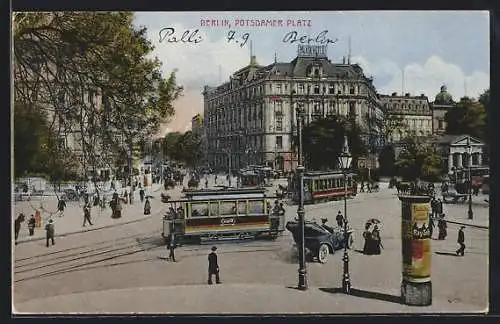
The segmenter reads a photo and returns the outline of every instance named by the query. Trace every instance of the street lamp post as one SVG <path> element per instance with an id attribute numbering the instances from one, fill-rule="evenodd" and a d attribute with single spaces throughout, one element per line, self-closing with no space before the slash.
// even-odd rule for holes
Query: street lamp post
<path id="1" fill-rule="evenodd" d="M 468 219 L 473 219 L 472 202 L 472 180 L 471 171 L 472 149 L 470 141 L 470 137 L 467 137 L 467 141 L 468 159 L 468 176 L 469 174 L 468 181 L 469 179 L 468 192 L 469 195 L 468 200 Z"/>
<path id="2" fill-rule="evenodd" d="M 307 276 L 306 264 L 305 259 L 305 235 L 304 231 L 305 223 L 304 194 L 304 181 L 303 177 L 304 173 L 303 159 L 302 146 L 302 132 L 303 116 L 304 112 L 302 108 L 298 108 L 296 112 L 297 112 L 298 132 L 298 162 L 297 171 L 299 178 L 299 204 L 297 212 L 299 219 L 299 224 L 300 244 L 298 248 L 299 252 L 299 268 L 298 289 L 303 290 L 308 289 Z"/>
<path id="3" fill-rule="evenodd" d="M 343 270 L 342 289 L 343 293 L 348 294 L 350 293 L 351 286 L 349 270 L 349 257 L 347 249 L 348 249 L 348 238 L 347 223 L 348 225 L 347 216 L 347 171 L 350 166 L 352 161 L 352 157 L 349 152 L 347 137 L 344 137 L 344 141 L 343 150 L 339 157 L 339 164 L 342 169 L 344 178 L 344 241 Z"/>

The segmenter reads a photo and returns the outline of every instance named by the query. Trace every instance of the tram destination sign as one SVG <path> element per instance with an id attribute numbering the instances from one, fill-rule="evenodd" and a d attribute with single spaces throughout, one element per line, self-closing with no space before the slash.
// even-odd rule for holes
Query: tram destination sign
<path id="1" fill-rule="evenodd" d="M 305 57 L 327 57 L 327 45 L 298 45 L 298 49 L 297 50 L 298 56 Z"/>

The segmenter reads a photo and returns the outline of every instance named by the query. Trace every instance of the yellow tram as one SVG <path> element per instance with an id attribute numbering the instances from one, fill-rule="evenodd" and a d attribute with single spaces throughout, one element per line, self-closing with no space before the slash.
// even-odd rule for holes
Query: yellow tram
<path id="1" fill-rule="evenodd" d="M 196 190 L 186 191 L 184 199 L 177 201 L 168 201 L 171 205 L 170 210 L 164 218 L 163 223 L 163 237 L 167 238 L 170 233 L 175 233 L 177 237 L 186 240 L 195 240 L 199 241 L 206 240 L 241 239 L 255 238 L 263 236 L 267 236 L 274 239 L 284 231 L 284 215 L 273 215 L 271 203 L 265 193 L 265 189 L 259 188 L 250 188 L 236 189 L 208 190 Z"/>

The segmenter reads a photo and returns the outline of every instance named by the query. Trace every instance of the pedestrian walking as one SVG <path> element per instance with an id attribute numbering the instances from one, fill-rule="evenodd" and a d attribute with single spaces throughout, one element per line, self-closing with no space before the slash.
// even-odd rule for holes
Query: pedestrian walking
<path id="1" fill-rule="evenodd" d="M 41 228 L 42 226 L 42 219 L 41 214 L 39 210 L 35 210 L 35 214 L 36 228 Z"/>
<path id="2" fill-rule="evenodd" d="M 337 216 L 336 217 L 337 226 L 338 225 L 339 227 L 343 227 L 344 221 L 344 217 L 339 209 Z"/>
<path id="3" fill-rule="evenodd" d="M 429 226 L 430 238 L 432 238 L 433 232 L 434 226 L 435 228 L 434 219 L 432 215 L 431 216 L 430 218 L 429 216 Z"/>
<path id="4" fill-rule="evenodd" d="M 58 209 L 59 217 L 63 217 L 64 215 L 64 211 L 66 207 L 66 203 L 64 199 L 62 198 L 60 199 L 59 199 L 58 203 L 58 207 L 57 207 Z"/>
<path id="5" fill-rule="evenodd" d="M 129 204 L 133 204 L 133 190 L 132 188 L 128 194 Z"/>
<path id="6" fill-rule="evenodd" d="M 208 284 L 212 284 L 212 276 L 215 275 L 216 280 L 216 284 L 220 284 L 221 283 L 219 273 L 220 272 L 218 262 L 218 258 L 216 253 L 217 247 L 214 245 L 211 249 L 212 252 L 208 254 L 208 264 L 209 262 L 208 271 Z"/>
<path id="7" fill-rule="evenodd" d="M 176 262 L 175 257 L 175 250 L 177 246 L 177 238 L 175 234 L 173 232 L 169 234 L 168 238 L 167 247 L 169 250 L 169 255 L 167 259 L 173 262 Z"/>
<path id="8" fill-rule="evenodd" d="M 441 215 L 443 212 L 443 201 L 442 203 L 441 199 L 438 199 L 436 203 L 437 213 L 437 215 Z"/>
<path id="9" fill-rule="evenodd" d="M 441 214 L 439 219 L 438 222 L 438 240 L 443 240 L 446 238 L 447 234 L 447 224 L 444 218 L 445 218 L 445 214 Z"/>
<path id="10" fill-rule="evenodd" d="M 375 225 L 373 230 L 372 233 L 372 238 L 374 246 L 374 249 L 373 254 L 378 255 L 382 254 L 381 253 L 381 248 L 383 248 L 383 246 L 381 240 L 380 232 L 378 226 L 379 225 Z"/>
<path id="11" fill-rule="evenodd" d="M 366 223 L 365 226 L 365 230 L 363 233 L 363 237 L 365 241 L 364 244 L 363 250 L 363 254 L 368 255 L 372 255 L 373 247 L 372 236 L 371 225 L 373 224 L 369 223 Z"/>
<path id="12" fill-rule="evenodd" d="M 140 199 L 141 203 L 143 203 L 145 198 L 145 192 L 143 188 L 141 187 L 139 191 Z"/>
<path id="13" fill-rule="evenodd" d="M 465 226 L 461 226 L 458 232 L 457 242 L 460 246 L 458 250 L 456 252 L 457 256 L 464 256 L 464 252 L 466 247 L 465 244 L 465 236 L 464 232 Z"/>
<path id="14" fill-rule="evenodd" d="M 20 232 L 22 222 L 26 221 L 25 220 L 25 217 L 23 213 L 20 213 L 17 218 L 16 218 L 14 223 L 15 235 L 15 244 L 17 244 L 18 237 Z"/>
<path id="15" fill-rule="evenodd" d="M 218 178 L 216 173 L 215 178 L 215 185 L 217 185 L 217 178 Z"/>
<path id="16" fill-rule="evenodd" d="M 34 215 L 32 214 L 29 220 L 28 221 L 29 236 L 33 236 L 36 224 L 36 220 Z"/>
<path id="17" fill-rule="evenodd" d="M 433 197 L 430 203 L 431 207 L 431 216 L 434 217 L 436 216 L 437 212 L 437 201 L 435 197 Z"/>
<path id="18" fill-rule="evenodd" d="M 144 204 L 144 215 L 150 215 L 151 213 L 151 207 L 149 199 L 149 197 L 146 197 L 146 200 Z"/>
<path id="19" fill-rule="evenodd" d="M 205 188 L 208 188 L 208 177 L 206 177 L 205 180 Z"/>
<path id="20" fill-rule="evenodd" d="M 93 225 L 93 223 L 91 221 L 91 207 L 89 203 L 88 203 L 84 205 L 84 218 L 83 227 L 85 227 L 87 222 L 91 225 Z"/>
<path id="21" fill-rule="evenodd" d="M 55 244 L 54 239 L 55 231 L 55 227 L 52 219 L 50 219 L 48 224 L 45 226 L 46 234 L 46 247 L 49 247 L 49 239 L 51 242 L 53 246 Z"/>

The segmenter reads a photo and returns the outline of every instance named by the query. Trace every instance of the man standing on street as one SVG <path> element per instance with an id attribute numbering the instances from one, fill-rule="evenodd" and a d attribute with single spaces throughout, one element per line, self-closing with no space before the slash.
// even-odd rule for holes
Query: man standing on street
<path id="1" fill-rule="evenodd" d="M 46 247 L 49 247 L 49 241 L 50 239 L 53 246 L 55 243 L 54 241 L 55 229 L 52 218 L 50 219 L 48 224 L 45 226 L 46 234 Z"/>
<path id="2" fill-rule="evenodd" d="M 343 227 L 344 220 L 344 216 L 342 214 L 340 210 L 339 210 L 337 215 L 336 218 L 337 225 L 340 227 Z"/>
<path id="3" fill-rule="evenodd" d="M 218 247 L 214 246 L 211 249 L 212 252 L 208 255 L 209 268 L 208 269 L 208 284 L 212 284 L 212 275 L 215 275 L 216 279 L 216 284 L 220 284 L 221 283 L 219 275 L 219 269 L 218 260 L 216 252 L 217 248 Z"/>
<path id="4" fill-rule="evenodd" d="M 22 221 L 23 223 L 25 221 L 25 217 L 23 213 L 20 213 L 16 219 L 15 220 L 14 228 L 15 230 L 15 244 L 17 244 L 17 242 L 19 234 L 21 227 Z"/>
<path id="5" fill-rule="evenodd" d="M 59 217 L 63 217 L 64 215 L 64 210 L 66 207 L 66 203 L 64 199 L 62 198 L 58 201 L 58 205 Z"/>
<path id="6" fill-rule="evenodd" d="M 91 207 L 89 203 L 86 203 L 84 206 L 84 218 L 83 227 L 85 227 L 87 222 L 91 225 L 93 225 L 91 221 Z"/>
<path id="7" fill-rule="evenodd" d="M 170 233 L 167 247 L 169 250 L 169 257 L 166 259 L 176 263 L 175 256 L 175 249 L 177 246 L 177 239 L 174 233 Z"/>
<path id="8" fill-rule="evenodd" d="M 460 246 L 460 247 L 456 252 L 457 256 L 464 256 L 464 252 L 466 247 L 464 241 L 465 243 L 465 237 L 463 229 L 465 228 L 465 226 L 461 226 L 458 232 L 458 235 L 457 242 Z"/>

